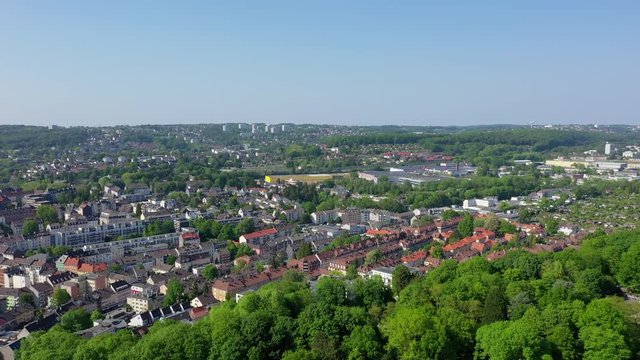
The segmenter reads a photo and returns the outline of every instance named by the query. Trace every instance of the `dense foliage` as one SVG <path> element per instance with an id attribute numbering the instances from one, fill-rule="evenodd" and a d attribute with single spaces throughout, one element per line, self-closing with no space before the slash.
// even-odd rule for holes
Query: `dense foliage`
<path id="1" fill-rule="evenodd" d="M 627 302 L 620 297 L 624 289 L 639 291 L 640 273 L 636 260 L 640 254 L 640 232 L 634 231 L 592 237 L 586 241 L 581 249 L 535 255 L 524 251 L 514 251 L 492 263 L 480 257 L 461 264 L 449 260 L 423 277 L 415 278 L 402 266 L 395 273 L 394 286 L 401 290 L 396 298 L 380 278 L 347 280 L 322 277 L 312 290 L 298 273 L 286 273 L 283 281 L 272 283 L 242 298 L 238 304 L 227 302 L 213 309 L 209 317 L 192 325 L 170 321 L 159 322 L 150 328 L 150 333 L 139 339 L 125 331 L 83 340 L 70 332 L 84 326 L 86 314 L 79 312 L 67 317 L 66 322 L 45 333 L 37 333 L 24 340 L 19 355 L 20 359 L 206 359 L 550 359 L 629 359 L 637 356 L 640 349 L 640 326 L 637 303 Z"/>

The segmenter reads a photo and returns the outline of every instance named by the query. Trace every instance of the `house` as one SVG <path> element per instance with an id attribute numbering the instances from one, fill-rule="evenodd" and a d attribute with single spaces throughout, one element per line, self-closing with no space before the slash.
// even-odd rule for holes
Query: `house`
<path id="1" fill-rule="evenodd" d="M 93 208 L 90 203 L 86 202 L 83 202 L 76 210 L 77 213 L 81 216 L 86 217 L 84 218 L 89 218 L 93 217 Z"/>
<path id="2" fill-rule="evenodd" d="M 385 285 L 390 286 L 391 286 L 393 277 L 393 270 L 392 268 L 384 267 L 378 267 L 380 268 L 372 269 L 369 273 L 369 277 L 377 276 L 381 277 Z"/>
<path id="3" fill-rule="evenodd" d="M 443 247 L 443 251 L 447 253 L 451 253 L 470 249 L 471 245 L 474 243 L 484 242 L 487 240 L 495 238 L 495 233 L 485 229 L 479 228 L 475 230 L 474 235 L 465 238 L 461 240 Z"/>
<path id="4" fill-rule="evenodd" d="M 191 309 L 189 302 L 182 302 L 184 303 L 177 304 L 162 308 L 159 308 L 141 313 L 132 318 L 128 323 L 129 327 L 134 327 L 150 326 L 155 322 L 159 320 L 171 318 L 179 316 L 184 313 Z"/>
<path id="5" fill-rule="evenodd" d="M 418 250 L 420 251 L 413 252 L 413 253 L 406 256 L 402 257 L 402 261 L 405 265 L 410 266 L 419 266 L 423 264 L 428 255 L 426 251 L 422 250 Z"/>
<path id="6" fill-rule="evenodd" d="M 274 228 L 270 228 L 258 231 L 257 231 L 240 236 L 239 241 L 241 243 L 263 243 L 267 241 L 275 238 L 278 233 L 278 230 Z"/>
<path id="7" fill-rule="evenodd" d="M 208 309 L 212 307 L 214 304 L 218 303 L 218 300 L 217 300 L 211 296 L 207 295 L 201 295 L 196 297 L 190 301 L 190 305 L 194 308 L 204 308 Z"/>
<path id="8" fill-rule="evenodd" d="M 192 321 L 196 321 L 201 319 L 205 317 L 209 314 L 209 309 L 208 309 L 204 307 L 193 307 L 193 308 L 189 310 L 189 314 L 190 318 Z"/>
<path id="9" fill-rule="evenodd" d="M 338 217 L 336 211 L 334 210 L 328 210 L 326 211 L 318 211 L 311 214 L 311 219 L 314 224 L 323 224 L 327 223 L 332 222 Z"/>
<path id="10" fill-rule="evenodd" d="M 295 207 L 290 209 L 284 210 L 280 212 L 280 215 L 283 215 L 285 219 L 289 222 L 299 221 L 302 217 L 304 213 L 304 210 L 300 207 Z"/>
<path id="11" fill-rule="evenodd" d="M 219 279 L 215 281 L 212 287 L 212 294 L 215 299 L 219 301 L 224 301 L 228 298 L 232 298 L 239 292 L 241 292 L 247 289 L 256 289 L 265 284 L 280 279 L 287 269 L 284 267 L 274 271 L 266 271 L 262 273 L 252 274 L 231 278 Z"/>
<path id="12" fill-rule="evenodd" d="M 127 329 L 127 322 L 122 319 L 105 319 L 103 320 L 98 320 L 94 322 L 92 327 L 87 329 L 82 330 L 75 333 L 77 335 L 84 338 L 92 338 L 101 334 L 109 333 L 113 334 L 122 329 Z"/>
<path id="13" fill-rule="evenodd" d="M 149 284 L 145 283 L 135 283 L 137 284 L 132 284 L 130 288 L 130 292 L 132 296 L 136 296 L 153 297 L 159 295 L 159 286 Z"/>
<path id="14" fill-rule="evenodd" d="M 161 305 L 161 301 L 155 297 L 151 297 L 140 295 L 132 295 L 127 298 L 126 303 L 137 313 L 142 313 L 148 311 L 157 307 Z"/>

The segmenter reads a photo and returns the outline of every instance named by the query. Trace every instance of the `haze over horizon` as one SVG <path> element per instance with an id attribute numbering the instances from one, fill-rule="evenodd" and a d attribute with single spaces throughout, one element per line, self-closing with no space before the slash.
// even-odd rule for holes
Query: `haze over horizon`
<path id="1" fill-rule="evenodd" d="M 426 2 L 332 1 L 305 1 L 169 2 L 141 1 L 81 2 L 0 2 L 0 124 L 64 125 L 99 125 L 252 122 L 320 123 L 348 125 L 456 125 L 552 123 L 640 124 L 640 109 L 637 98 L 640 91 L 640 49 L 638 45 L 640 1 L 565 1 L 508 2 L 504 1 L 460 2 Z"/>

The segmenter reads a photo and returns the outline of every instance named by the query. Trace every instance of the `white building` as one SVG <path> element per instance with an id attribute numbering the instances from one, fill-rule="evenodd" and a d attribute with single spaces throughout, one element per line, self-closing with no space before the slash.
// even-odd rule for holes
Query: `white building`
<path id="1" fill-rule="evenodd" d="M 381 277 L 385 285 L 390 286 L 391 286 L 392 282 L 393 275 L 393 270 L 392 268 L 384 267 L 378 267 L 380 268 L 373 269 L 369 271 L 369 277 L 377 276 Z"/>
<path id="2" fill-rule="evenodd" d="M 605 145 L 605 154 L 608 155 L 612 155 L 616 150 L 614 144 L 607 142 Z"/>

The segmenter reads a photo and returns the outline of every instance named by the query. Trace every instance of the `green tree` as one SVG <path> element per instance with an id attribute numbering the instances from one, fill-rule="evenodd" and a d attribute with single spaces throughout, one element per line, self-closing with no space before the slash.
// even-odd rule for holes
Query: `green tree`
<path id="1" fill-rule="evenodd" d="M 172 305 L 181 301 L 184 300 L 184 287 L 179 281 L 175 279 L 171 279 L 167 286 L 167 291 L 163 303 L 166 306 Z"/>
<path id="2" fill-rule="evenodd" d="M 357 263 L 352 263 L 347 267 L 346 274 L 346 278 L 352 280 L 357 278 L 358 276 L 358 268 L 356 264 Z"/>
<path id="3" fill-rule="evenodd" d="M 535 310 L 529 311 L 523 318 L 513 321 L 501 321 L 480 327 L 477 332 L 476 339 L 476 359 L 506 360 L 513 359 L 533 359 L 550 358 L 550 346 L 543 335 L 544 326 Z"/>
<path id="4" fill-rule="evenodd" d="M 500 223 L 498 230 L 498 234 L 502 235 L 502 236 L 506 234 L 517 234 L 518 231 L 516 226 L 513 224 L 507 221 L 502 220 Z"/>
<path id="5" fill-rule="evenodd" d="M 17 357 L 21 360 L 67 360 L 72 359 L 76 350 L 83 340 L 75 334 L 63 331 L 59 327 L 55 327 L 47 332 L 37 332 L 22 340 L 20 346 Z"/>
<path id="6" fill-rule="evenodd" d="M 59 325 L 64 330 L 70 332 L 75 332 L 86 329 L 92 326 L 92 322 L 90 318 L 90 314 L 86 313 L 85 309 L 79 308 L 80 309 L 71 310 L 66 313 L 61 317 Z"/>
<path id="7" fill-rule="evenodd" d="M 413 278 L 413 275 L 406 266 L 402 265 L 398 265 L 400 266 L 396 266 L 392 273 L 392 288 L 393 292 L 397 295 L 410 283 Z"/>
<path id="8" fill-rule="evenodd" d="M 460 233 L 462 237 L 468 237 L 472 235 L 473 235 L 474 225 L 474 221 L 473 216 L 469 215 L 471 214 L 466 213 L 463 218 L 458 224 L 457 229 L 459 233 Z"/>
<path id="9" fill-rule="evenodd" d="M 35 300 L 32 294 L 28 293 L 24 293 L 19 295 L 19 304 L 22 305 L 30 305 L 34 307 L 36 306 L 35 301 Z"/>
<path id="10" fill-rule="evenodd" d="M 432 359 L 439 358 L 438 354 L 444 350 L 445 345 L 445 329 L 441 325 L 435 316 L 435 311 L 433 307 L 427 304 L 420 306 L 397 306 L 394 312 L 387 318 L 383 321 L 382 328 L 384 335 L 388 338 L 387 351 L 397 353 L 399 359 Z"/>
<path id="11" fill-rule="evenodd" d="M 446 221 L 457 217 L 461 215 L 457 212 L 457 211 L 449 209 L 446 209 L 442 214 L 442 219 Z"/>
<path id="12" fill-rule="evenodd" d="M 488 230 L 496 232 L 498 229 L 500 225 L 500 220 L 495 215 L 491 214 L 492 215 L 488 215 L 484 222 L 484 228 L 488 229 Z"/>
<path id="13" fill-rule="evenodd" d="M 125 359 L 131 356 L 129 352 L 136 343 L 138 339 L 131 333 L 133 332 L 124 329 L 113 334 L 104 334 L 94 337 L 76 347 L 75 350 L 75 355 L 73 356 L 73 360 L 97 360 L 120 359 Z"/>
<path id="14" fill-rule="evenodd" d="M 207 264 L 203 270 L 203 275 L 206 279 L 210 281 L 215 279 L 218 275 L 218 269 L 212 264 Z"/>
<path id="15" fill-rule="evenodd" d="M 71 300 L 71 296 L 64 289 L 58 288 L 53 293 L 51 299 L 51 304 L 54 308 L 58 308 L 65 304 Z"/>
<path id="16" fill-rule="evenodd" d="M 619 263 L 619 269 L 616 276 L 621 285 L 634 292 L 640 292 L 640 242 L 637 242 L 630 247 L 622 256 Z"/>
<path id="17" fill-rule="evenodd" d="M 313 249 L 311 243 L 304 241 L 301 245 L 296 255 L 296 258 L 300 259 L 302 258 L 313 254 Z"/>
<path id="18" fill-rule="evenodd" d="M 580 330 L 580 338 L 584 344 L 584 352 L 583 359 L 592 360 L 600 359 L 623 360 L 630 359 L 632 354 L 625 342 L 625 339 L 623 335 L 611 329 L 592 326 L 589 326 Z"/>
<path id="19" fill-rule="evenodd" d="M 104 317 L 102 313 L 98 310 L 97 309 L 93 311 L 92 310 L 90 317 L 91 321 L 95 321 L 99 320 L 104 319 Z"/>
<path id="20" fill-rule="evenodd" d="M 558 220 L 552 219 L 548 219 L 544 224 L 545 231 L 550 235 L 556 235 L 559 229 L 559 224 Z"/>
<path id="21" fill-rule="evenodd" d="M 70 253 L 72 250 L 71 248 L 66 246 L 60 245 L 52 247 L 51 246 L 50 251 L 51 255 L 57 258 L 63 255 Z"/>
<path id="22" fill-rule="evenodd" d="M 503 294 L 502 290 L 496 286 L 492 286 L 489 290 L 485 299 L 484 303 L 482 320 L 483 324 L 489 324 L 498 321 L 504 320 L 506 313 L 506 301 Z"/>
<path id="23" fill-rule="evenodd" d="M 381 259 L 382 258 L 382 254 L 378 248 L 367 253 L 364 264 L 366 265 L 370 265 L 375 263 Z"/>
<path id="24" fill-rule="evenodd" d="M 169 265 L 173 266 L 175 263 L 177 259 L 177 256 L 172 254 L 171 254 L 166 257 L 165 262 L 168 266 Z"/>
<path id="25" fill-rule="evenodd" d="M 366 307 L 367 308 L 374 306 L 382 307 L 393 300 L 393 294 L 390 288 L 385 285 L 383 280 L 380 276 L 376 276 L 369 279 L 355 279 L 353 288 L 354 296 L 354 300 L 357 305 Z"/>
<path id="26" fill-rule="evenodd" d="M 59 221 L 56 209 L 53 206 L 49 205 L 40 205 L 36 210 L 36 216 L 42 220 L 45 224 L 46 225 L 54 223 L 56 223 Z"/>
<path id="27" fill-rule="evenodd" d="M 236 225 L 235 229 L 235 233 L 236 237 L 240 237 L 242 235 L 255 231 L 255 226 L 252 218 L 244 218 Z"/>
<path id="28" fill-rule="evenodd" d="M 375 328 L 369 325 L 363 326 L 356 326 L 350 334 L 346 338 L 343 345 L 346 353 L 349 360 L 376 360 L 382 358 L 383 351 L 380 340 Z"/>
<path id="29" fill-rule="evenodd" d="M 29 219 L 24 221 L 22 229 L 22 234 L 26 236 L 28 235 L 32 235 L 37 233 L 40 231 L 39 228 L 38 222 L 32 219 Z"/>
<path id="30" fill-rule="evenodd" d="M 434 258 L 443 259 L 444 257 L 444 253 L 443 248 L 441 243 L 437 242 L 432 246 L 432 247 L 430 251 L 431 256 L 436 257 Z"/>
<path id="31" fill-rule="evenodd" d="M 317 288 L 317 297 L 318 301 L 330 305 L 334 305 L 336 306 L 346 304 L 346 288 L 343 282 L 329 277 L 323 277 L 318 281 Z"/>

